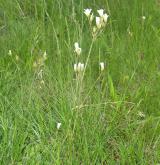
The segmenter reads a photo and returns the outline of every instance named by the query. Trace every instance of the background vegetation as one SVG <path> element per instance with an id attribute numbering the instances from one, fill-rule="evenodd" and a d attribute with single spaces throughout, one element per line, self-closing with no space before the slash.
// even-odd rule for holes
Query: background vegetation
<path id="1" fill-rule="evenodd" d="M 160 60 L 159 52 L 160 39 L 160 0 L 92 0 L 88 1 L 82 0 L 0 0 L 0 164 L 146 164 L 160 164 Z M 81 85 L 81 91 L 77 93 L 77 80 L 73 68 L 75 61 L 74 46 L 74 42 L 79 42 L 82 49 L 81 61 L 85 63 L 91 40 L 87 20 L 83 12 L 83 8 L 92 8 L 95 14 L 97 9 L 104 8 L 106 12 L 110 15 L 108 23 L 103 33 L 96 41 L 93 46 L 86 73 L 83 81 Z M 37 68 L 34 64 L 37 60 L 41 59 L 45 50 L 47 53 L 47 60 L 45 60 L 45 64 Z M 105 69 L 100 76 L 99 65 L 100 60 L 105 62 Z M 43 71 L 43 80 L 40 81 L 38 75 L 41 68 Z M 57 123 L 62 123 L 60 129 L 56 128 Z M 9 50 L 13 51 L 11 55 L 8 54 Z M 141 19 L 144 15 L 147 19 Z"/>

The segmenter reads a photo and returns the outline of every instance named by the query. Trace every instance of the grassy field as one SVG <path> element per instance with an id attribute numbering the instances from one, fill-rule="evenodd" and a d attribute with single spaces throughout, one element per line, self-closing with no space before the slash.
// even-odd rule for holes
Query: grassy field
<path id="1" fill-rule="evenodd" d="M 23 164 L 58 164 L 74 165 L 78 164 L 89 165 L 95 164 L 156 165 L 160 164 L 160 17 L 160 0 L 154 0 L 42 0 L 0 0 L 0 163 L 5 165 L 12 164 L 16 165 Z M 95 16 L 98 16 L 97 10 L 102 8 L 109 16 L 107 23 L 99 35 L 93 38 L 90 32 L 90 26 L 84 11 L 87 8 L 91 8 Z M 77 72 L 74 71 L 74 64 L 80 62 L 85 65 L 83 71 Z M 78 57 L 74 51 L 74 42 L 78 42 L 81 49 L 81 53 Z M 104 62 L 104 69 L 102 72 L 99 66 L 100 62 Z M 94 17 L 93 23 L 96 26 Z"/>

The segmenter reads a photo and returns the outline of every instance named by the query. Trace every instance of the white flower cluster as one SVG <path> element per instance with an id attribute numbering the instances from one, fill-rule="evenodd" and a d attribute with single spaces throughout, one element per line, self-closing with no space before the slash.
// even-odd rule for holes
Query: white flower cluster
<path id="1" fill-rule="evenodd" d="M 93 41 L 95 41 L 95 40 L 100 33 L 102 32 L 104 27 L 106 26 L 109 15 L 106 12 L 105 14 L 103 9 L 101 9 L 97 10 L 97 11 L 99 15 L 100 16 L 94 16 L 93 11 L 92 13 L 92 9 L 88 8 L 86 9 L 84 9 L 84 13 L 87 17 L 89 22 L 91 33 L 92 33 Z M 89 54 L 87 59 L 86 62 L 85 66 L 83 63 L 79 62 L 81 60 L 79 60 L 82 50 L 80 47 L 78 42 L 75 42 L 74 45 L 74 52 L 75 52 L 77 56 L 76 57 L 76 61 L 77 61 L 74 65 L 74 71 L 77 73 L 85 72 L 85 69 L 87 65 L 89 57 Z M 100 71 L 103 71 L 105 69 L 105 65 L 104 62 L 100 62 L 99 64 L 100 68 Z M 93 21 L 95 17 L 95 22 L 93 25 Z M 79 75 L 80 76 L 82 74 L 79 74 Z"/>
<path id="2" fill-rule="evenodd" d="M 97 11 L 99 15 L 99 17 L 96 17 L 96 24 L 98 29 L 99 29 L 105 26 L 107 22 L 109 15 L 103 12 L 105 11 L 102 9 L 98 10 Z"/>
<path id="3" fill-rule="evenodd" d="M 84 63 L 78 62 L 80 63 L 75 63 L 74 66 L 74 71 L 78 73 L 83 72 L 85 67 Z M 80 55 L 81 53 L 81 48 L 79 47 L 79 43 L 77 42 L 74 43 L 75 50 L 74 50 L 77 55 Z M 103 71 L 105 67 L 105 66 L 104 62 L 100 62 L 99 64 L 100 66 L 100 70 Z"/>
<path id="4" fill-rule="evenodd" d="M 82 72 L 84 69 L 84 64 L 79 62 L 78 64 L 74 64 L 74 71 L 77 72 Z"/>
<path id="5" fill-rule="evenodd" d="M 88 19 L 91 24 L 94 18 L 94 16 L 92 12 L 91 14 L 92 10 L 93 9 L 84 9 L 84 12 Z"/>
<path id="6" fill-rule="evenodd" d="M 98 10 L 97 11 L 99 15 L 100 16 L 96 16 L 95 18 L 95 22 L 96 26 L 93 27 L 93 34 L 95 33 L 102 28 L 105 27 L 105 26 L 107 23 L 109 15 L 106 13 L 105 14 L 103 9 L 100 9 Z M 89 22 L 91 26 L 94 19 L 94 14 L 92 13 L 92 9 L 84 9 L 84 13 L 87 17 L 89 21 Z"/>

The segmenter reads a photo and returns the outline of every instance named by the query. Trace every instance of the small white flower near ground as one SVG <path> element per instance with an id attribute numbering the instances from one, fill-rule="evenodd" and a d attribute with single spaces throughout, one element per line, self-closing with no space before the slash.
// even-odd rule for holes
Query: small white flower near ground
<path id="1" fill-rule="evenodd" d="M 57 123 L 57 129 L 59 130 L 61 126 L 61 123 Z"/>
<path id="2" fill-rule="evenodd" d="M 100 70 L 103 71 L 105 67 L 104 62 L 100 62 Z"/>

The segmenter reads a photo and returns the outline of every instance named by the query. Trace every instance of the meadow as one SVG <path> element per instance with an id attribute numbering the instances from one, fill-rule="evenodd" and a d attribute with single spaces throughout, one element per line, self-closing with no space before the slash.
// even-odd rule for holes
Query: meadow
<path id="1" fill-rule="evenodd" d="M 160 164 L 160 17 L 160 0 L 154 0 L 37 0 L 0 0 L 0 164 L 4 165 L 11 164 L 15 165 L 26 164 L 37 164 L 74 165 L 78 164 L 89 165 L 95 164 L 154 165 Z M 98 10 L 104 9 L 105 17 L 103 17 L 103 24 Z M 88 14 L 85 9 L 92 9 Z M 90 17 L 93 12 L 94 18 Z"/>

